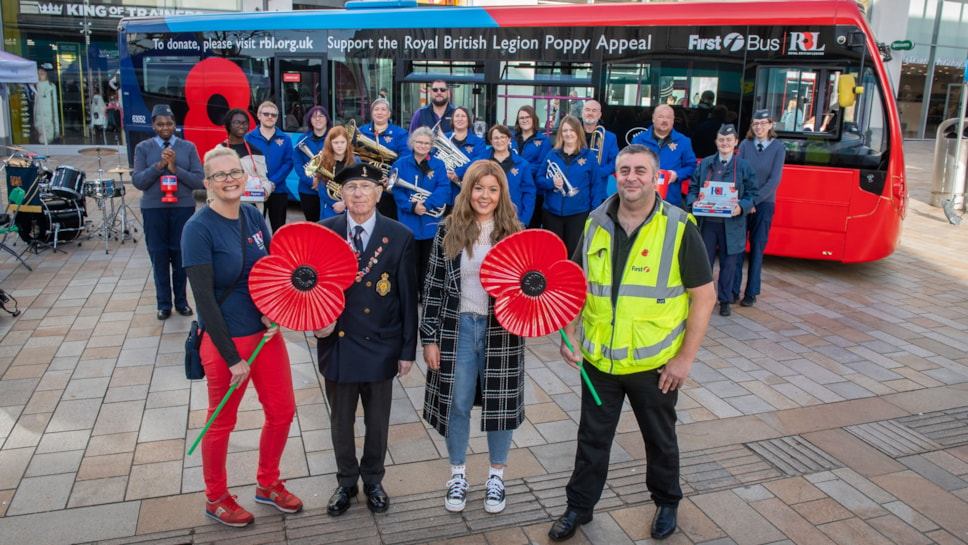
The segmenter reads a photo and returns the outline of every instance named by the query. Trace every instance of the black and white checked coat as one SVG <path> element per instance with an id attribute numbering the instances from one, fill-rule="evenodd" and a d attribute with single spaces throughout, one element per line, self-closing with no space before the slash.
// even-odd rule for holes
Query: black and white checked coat
<path id="1" fill-rule="evenodd" d="M 456 359 L 461 295 L 460 255 L 450 261 L 445 257 L 443 249 L 444 223 L 437 230 L 426 276 L 423 309 L 420 327 L 422 345 L 437 344 L 440 350 L 440 370 L 427 370 L 424 410 L 424 419 L 446 438 L 454 381 L 454 364 Z M 496 320 L 493 309 L 494 299 L 490 298 L 488 309 L 488 323 L 485 353 L 485 366 L 483 384 L 479 384 L 483 409 L 481 427 L 482 431 L 498 431 L 518 428 L 524 418 L 524 352 L 525 340 L 504 330 Z"/>

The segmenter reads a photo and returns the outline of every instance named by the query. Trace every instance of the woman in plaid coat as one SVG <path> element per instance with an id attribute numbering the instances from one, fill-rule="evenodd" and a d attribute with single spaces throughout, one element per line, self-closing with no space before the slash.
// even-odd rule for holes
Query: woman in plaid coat
<path id="1" fill-rule="evenodd" d="M 482 394 L 482 430 L 487 433 L 490 469 L 486 486 L 485 511 L 498 514 L 506 507 L 503 474 L 514 431 L 524 419 L 524 339 L 506 332 L 496 321 L 492 299 L 483 289 L 479 276 L 482 259 L 496 242 L 522 229 L 509 195 L 506 176 L 499 164 L 487 160 L 474 162 L 467 170 L 452 213 L 439 227 L 435 237 L 425 282 L 424 306 L 420 328 L 425 360 L 428 368 L 423 417 L 445 437 L 451 465 L 452 478 L 447 484 L 446 509 L 454 513 L 464 509 L 468 484 L 465 466 L 470 427 L 470 416 L 478 386 Z"/>

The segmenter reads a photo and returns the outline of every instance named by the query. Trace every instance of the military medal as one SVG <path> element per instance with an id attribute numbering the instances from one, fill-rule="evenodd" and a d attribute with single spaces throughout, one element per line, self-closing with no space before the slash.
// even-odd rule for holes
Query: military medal
<path id="1" fill-rule="evenodd" d="M 376 289 L 377 293 L 381 296 L 386 296 L 390 292 L 391 288 L 391 284 L 388 278 L 388 273 L 383 272 L 380 279 L 376 284 Z"/>

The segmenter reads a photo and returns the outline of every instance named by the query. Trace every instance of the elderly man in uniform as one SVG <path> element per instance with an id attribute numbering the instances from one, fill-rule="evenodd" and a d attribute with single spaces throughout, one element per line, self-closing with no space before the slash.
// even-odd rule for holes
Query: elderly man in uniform
<path id="1" fill-rule="evenodd" d="M 362 480 L 368 508 L 376 514 L 388 510 L 390 500 L 382 485 L 394 377 L 405 375 L 415 361 L 418 323 L 415 237 L 407 227 L 376 212 L 376 205 L 383 193 L 379 181 L 383 175 L 381 170 L 369 164 L 357 163 L 342 170 L 336 177 L 348 213 L 323 220 L 321 224 L 345 238 L 357 254 L 359 271 L 355 283 L 345 292 L 346 306 L 339 318 L 327 327 L 316 331 L 318 359 L 331 415 L 331 435 L 337 462 L 337 487 L 329 502 L 327 511 L 330 516 L 343 515 L 358 492 L 357 480 Z M 363 401 L 365 433 L 362 459 L 357 460 L 354 427 L 357 407 L 359 399 Z"/>
<path id="2" fill-rule="evenodd" d="M 173 112 L 168 105 L 160 104 L 152 109 L 152 126 L 157 136 L 138 143 L 134 152 L 133 186 L 142 191 L 141 206 L 147 248 L 153 271 L 157 305 L 157 318 L 162 321 L 170 317 L 173 307 L 181 316 L 191 316 L 193 312 L 187 301 L 187 276 L 182 263 L 181 236 L 185 224 L 195 211 L 195 200 L 191 190 L 205 189 L 203 168 L 195 145 L 174 135 L 176 126 Z M 177 181 L 174 202 L 167 202 L 161 186 L 162 178 L 173 175 Z"/>
<path id="3" fill-rule="evenodd" d="M 600 122 L 602 115 L 602 106 L 597 100 L 587 100 L 584 104 L 580 115 L 587 145 L 595 154 L 599 167 L 599 173 L 603 182 L 603 186 L 607 187 L 607 194 L 614 194 L 614 183 L 610 182 L 615 169 L 615 159 L 618 153 L 617 136 L 612 132 L 607 130 Z M 591 203 L 596 206 L 601 203 Z"/>

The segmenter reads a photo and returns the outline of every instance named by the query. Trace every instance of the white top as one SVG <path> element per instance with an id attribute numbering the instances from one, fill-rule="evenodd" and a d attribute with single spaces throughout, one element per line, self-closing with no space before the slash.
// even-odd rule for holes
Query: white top
<path id="1" fill-rule="evenodd" d="M 481 229 L 478 239 L 473 243 L 473 256 L 469 256 L 466 249 L 462 251 L 461 262 L 461 294 L 460 313 L 468 312 L 480 315 L 488 315 L 489 296 L 482 286 L 480 279 L 480 273 L 481 263 L 492 246 L 490 240 L 494 227 L 493 218 L 479 224 Z"/>

